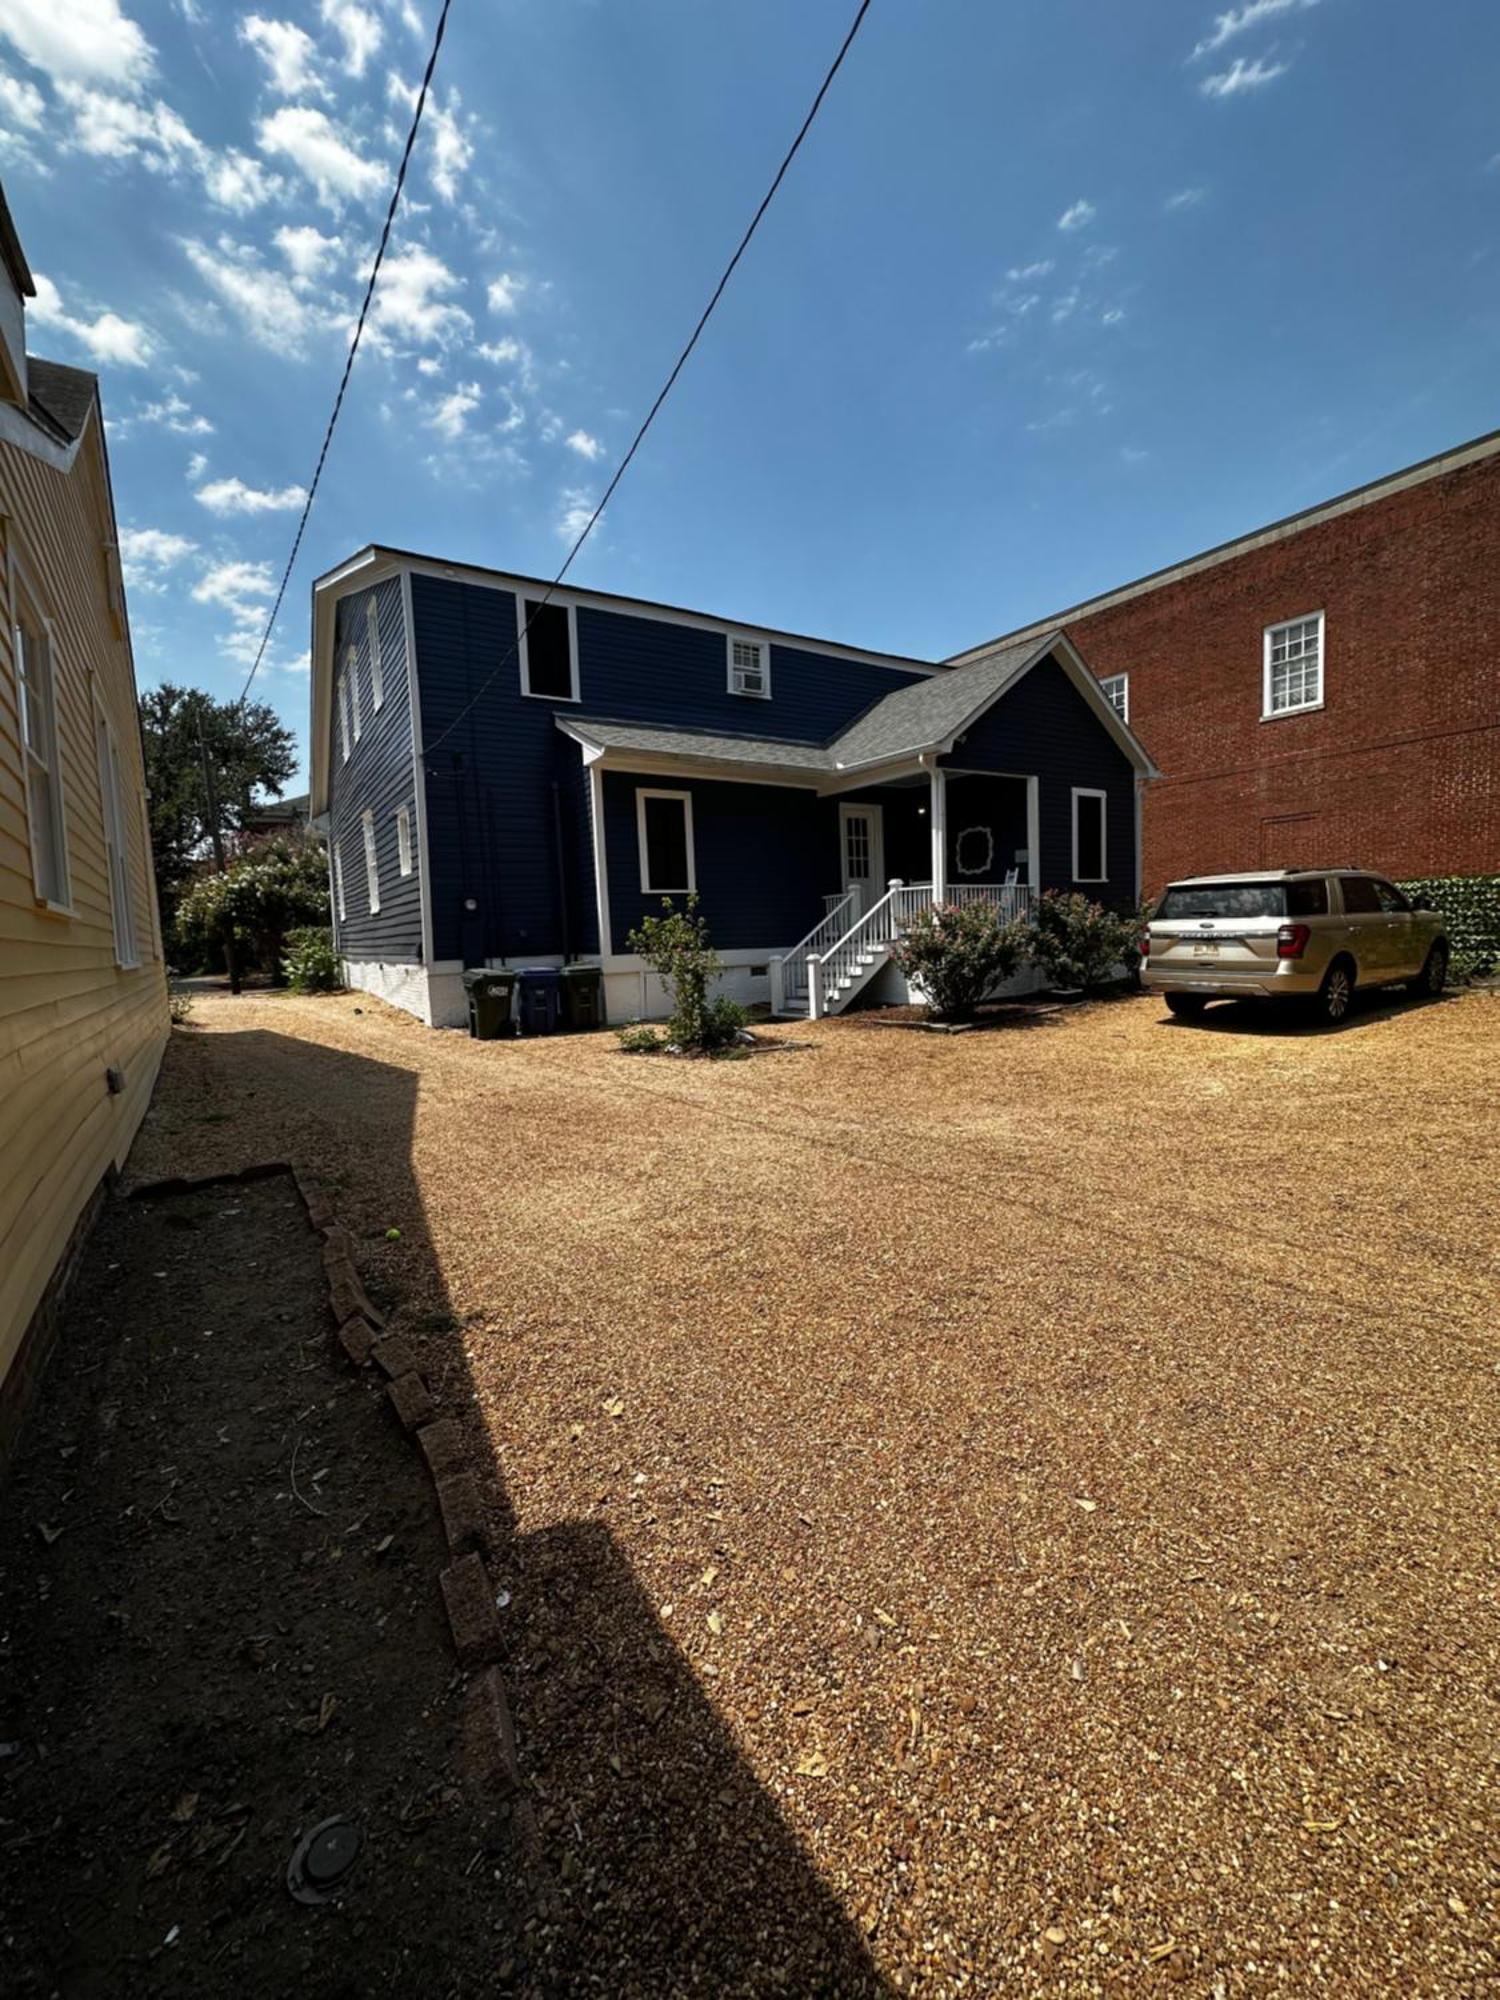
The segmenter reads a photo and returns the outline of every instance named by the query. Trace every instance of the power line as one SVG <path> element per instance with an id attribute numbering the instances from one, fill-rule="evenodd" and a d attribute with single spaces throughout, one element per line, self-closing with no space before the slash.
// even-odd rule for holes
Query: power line
<path id="1" fill-rule="evenodd" d="M 626 472 L 701 337 L 727 286 L 809 132 L 867 14 L 872 0 L 860 0 L 855 16 L 832 63 L 829 68 L 796 135 L 711 294 L 691 334 L 596 505 L 561 566 L 519 630 L 515 641 L 491 674 L 432 742 L 423 746 L 424 758 L 436 750 L 468 715 L 518 653 L 520 643 L 564 579 Z"/>
<path id="2" fill-rule="evenodd" d="M 331 413 L 279 587 L 254 660 L 238 701 L 242 706 L 266 652 L 300 548 L 343 403 L 388 244 L 445 31 L 452 0 L 443 0 L 432 44 L 369 279 Z"/>

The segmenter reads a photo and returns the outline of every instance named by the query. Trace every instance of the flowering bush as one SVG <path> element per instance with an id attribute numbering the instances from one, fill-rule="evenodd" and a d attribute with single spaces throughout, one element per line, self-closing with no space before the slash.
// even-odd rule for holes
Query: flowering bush
<path id="1" fill-rule="evenodd" d="M 327 927 L 305 926 L 290 930 L 286 935 L 282 972 L 292 989 L 300 993 L 337 991 L 342 987 L 341 963 L 335 948 L 331 931 Z"/>
<path id="2" fill-rule="evenodd" d="M 891 960 L 925 995 L 929 1014 L 940 1020 L 966 1020 L 996 985 L 1010 977 L 1026 957 L 1028 928 L 1018 921 L 1003 921 L 995 906 L 982 900 L 958 904 L 941 904 L 919 912 L 891 948 Z"/>
<path id="3" fill-rule="evenodd" d="M 1106 983 L 1122 969 L 1128 973 L 1138 969 L 1143 920 L 1140 912 L 1116 913 L 1078 892 L 1046 891 L 1035 901 L 1029 956 L 1055 987 L 1089 989 Z"/>
<path id="4" fill-rule="evenodd" d="M 290 931 L 303 926 L 329 923 L 326 852 L 316 843 L 277 839 L 256 847 L 232 862 L 224 872 L 203 875 L 182 898 L 178 906 L 177 929 L 179 943 L 202 963 L 227 937 L 251 946 L 276 983 L 282 983 L 282 943 Z"/>

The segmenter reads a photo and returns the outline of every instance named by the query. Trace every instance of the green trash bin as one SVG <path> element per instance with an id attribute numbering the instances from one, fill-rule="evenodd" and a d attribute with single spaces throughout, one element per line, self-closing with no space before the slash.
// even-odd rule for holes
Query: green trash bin
<path id="1" fill-rule="evenodd" d="M 602 972 L 598 966 L 572 965 L 562 968 L 563 1011 L 565 1024 L 569 1029 L 583 1031 L 599 1029 L 605 1025 Z"/>
<path id="2" fill-rule="evenodd" d="M 513 971 L 475 968 L 463 974 L 468 1003 L 470 1037 L 481 1039 L 505 1038 L 514 1035 L 513 1004 L 516 976 Z"/>

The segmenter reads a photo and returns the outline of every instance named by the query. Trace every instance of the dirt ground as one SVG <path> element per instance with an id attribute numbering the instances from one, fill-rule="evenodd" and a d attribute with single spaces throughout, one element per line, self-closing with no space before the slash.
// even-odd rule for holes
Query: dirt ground
<path id="1" fill-rule="evenodd" d="M 465 1421 L 508 1555 L 508 1679 L 551 1890 L 523 1971 L 529 1990 L 642 1995 L 879 1992 L 1472 1994 L 1496 1978 L 1499 1634 L 1496 1517 L 1497 998 L 1482 993 L 1362 1010 L 1338 1033 L 1230 1010 L 1188 1027 L 1143 997 L 956 1038 L 877 1032 L 855 1018 L 796 1029 L 802 1050 L 739 1065 L 622 1057 L 608 1036 L 498 1045 L 433 1033 L 361 996 L 205 998 L 179 1034 L 131 1172 L 144 1177 L 288 1154 L 333 1179 L 367 1273 Z"/>

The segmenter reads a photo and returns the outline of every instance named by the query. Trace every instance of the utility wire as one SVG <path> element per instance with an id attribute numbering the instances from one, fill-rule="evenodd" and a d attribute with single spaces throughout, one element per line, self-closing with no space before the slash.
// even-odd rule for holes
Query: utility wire
<path id="1" fill-rule="evenodd" d="M 281 581 L 253 663 L 237 704 L 242 706 L 266 652 L 300 548 L 339 417 L 386 251 L 443 39 L 452 0 L 443 0 L 429 57 L 425 69 L 373 264 L 339 385 Z"/>
<path id="2" fill-rule="evenodd" d="M 514 658 L 532 625 L 564 579 L 617 488 L 695 348 L 723 294 L 809 132 L 868 12 L 871 0 L 862 1 L 796 135 L 718 281 L 691 334 L 596 505 L 559 568 L 498 665 L 435 739 L 422 747 L 424 758 L 434 752 L 469 714 Z"/>

